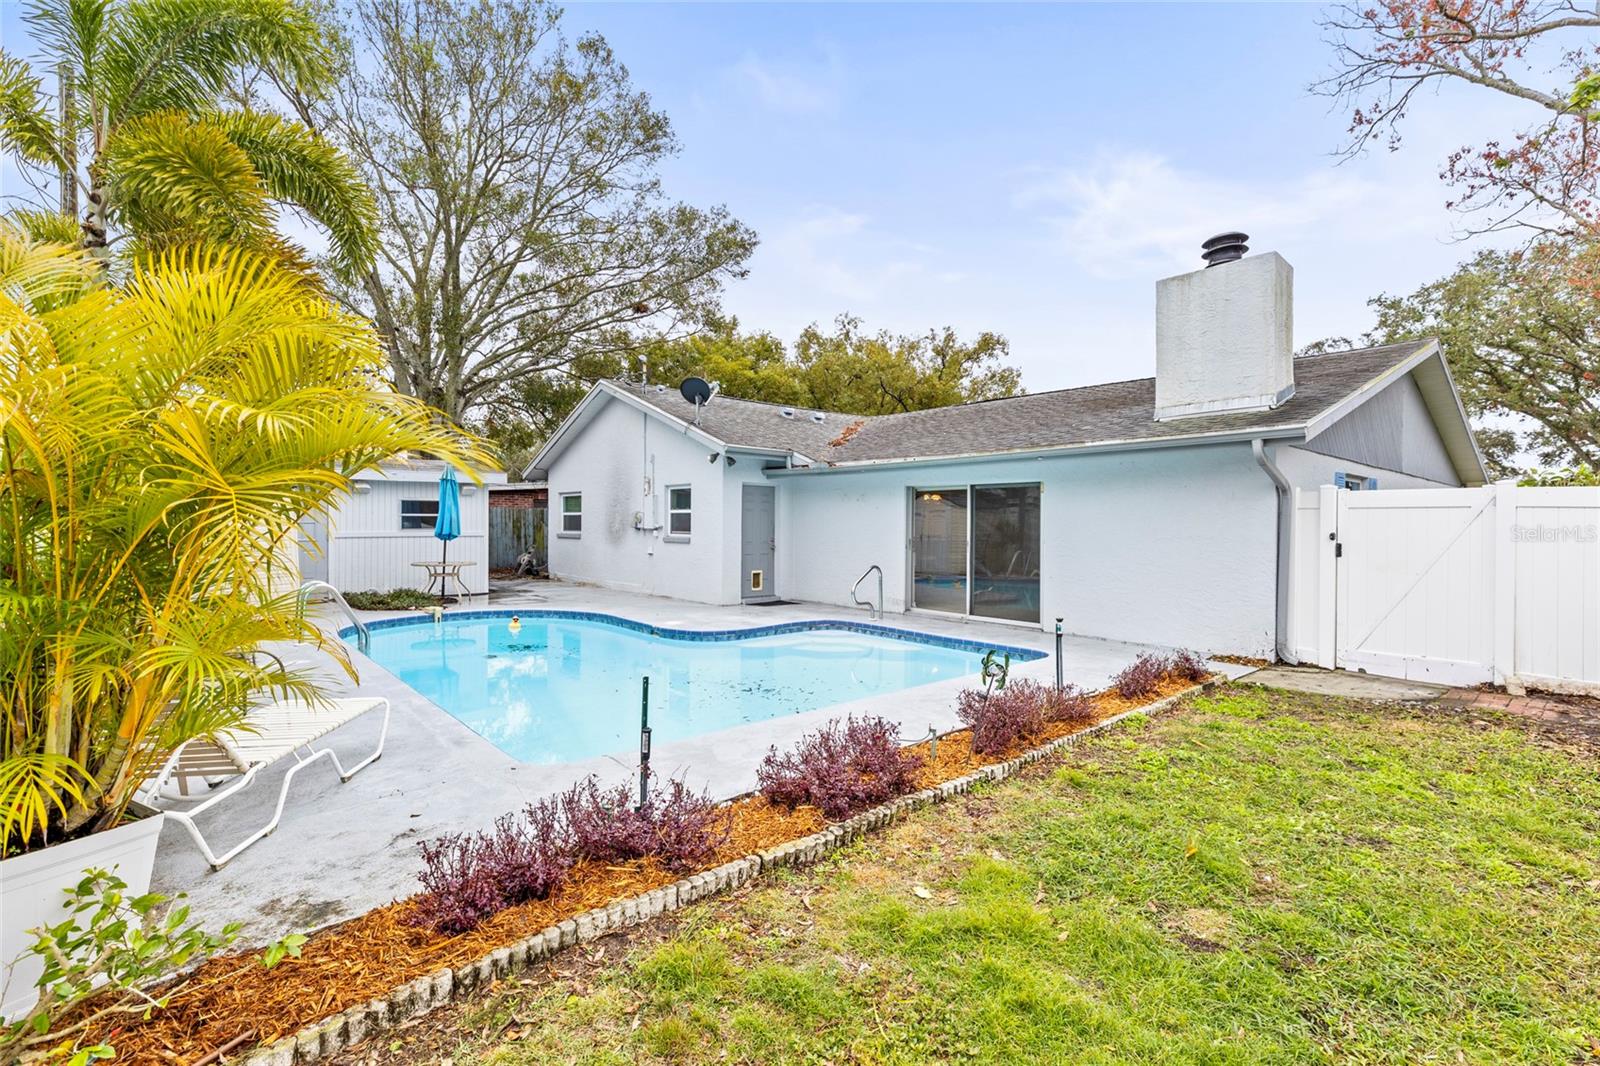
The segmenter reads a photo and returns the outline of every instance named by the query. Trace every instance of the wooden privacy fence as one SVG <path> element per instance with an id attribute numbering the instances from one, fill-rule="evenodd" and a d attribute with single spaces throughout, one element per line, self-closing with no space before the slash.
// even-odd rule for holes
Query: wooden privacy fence
<path id="1" fill-rule="evenodd" d="M 1300 662 L 1457 685 L 1493 682 L 1515 690 L 1530 686 L 1556 691 L 1600 693 L 1600 488 L 1526 488 L 1506 484 L 1470 489 L 1412 489 L 1351 492 L 1328 487 L 1294 491 L 1289 574 L 1287 644 Z"/>
<path id="2" fill-rule="evenodd" d="M 545 507 L 491 507 L 489 509 L 489 566 L 493 569 L 514 568 L 520 555 L 531 548 L 535 553 L 537 565 L 543 567 L 547 561 L 546 552 L 547 546 L 546 533 L 547 511 Z"/>

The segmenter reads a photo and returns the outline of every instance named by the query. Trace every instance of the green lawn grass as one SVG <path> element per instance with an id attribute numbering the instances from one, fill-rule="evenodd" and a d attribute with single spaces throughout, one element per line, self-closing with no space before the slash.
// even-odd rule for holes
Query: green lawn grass
<path id="1" fill-rule="evenodd" d="M 1073 1063 L 1570 1063 L 1600 1060 L 1600 783 L 1592 754 L 1537 745 L 1515 729 L 1476 729 L 1444 717 L 1236 687 L 1154 722 L 1143 722 L 1077 749 L 1068 762 L 922 813 L 818 867 L 764 882 L 734 901 L 690 909 L 677 933 L 594 983 L 504 993 L 461 1020 L 458 1033 L 501 1032 L 497 1039 L 461 1036 L 454 1063 L 713 1061 L 776 1063 L 1068 1062 Z"/>

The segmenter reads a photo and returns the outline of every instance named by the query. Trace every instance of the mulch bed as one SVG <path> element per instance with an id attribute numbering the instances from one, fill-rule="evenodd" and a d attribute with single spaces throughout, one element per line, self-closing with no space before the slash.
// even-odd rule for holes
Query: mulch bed
<path id="1" fill-rule="evenodd" d="M 93 1034 L 117 1048 L 119 1062 L 150 1066 L 190 1063 L 249 1032 L 255 1034 L 239 1050 L 272 1042 L 348 1008 L 386 995 L 397 986 L 446 968 L 459 967 L 580 913 L 673 883 L 681 877 L 649 859 L 619 864 L 579 863 L 558 893 L 504 910 L 469 933 L 449 937 L 412 923 L 413 901 L 400 900 L 317 933 L 304 945 L 301 956 L 266 970 L 257 950 L 219 956 L 197 967 L 166 1008 L 141 1021 Z M 816 808 L 784 809 L 758 796 L 729 803 L 730 837 L 707 869 L 821 830 L 828 822 Z M 976 756 L 967 730 L 938 738 L 936 759 L 922 767 L 917 784 L 921 789 L 949 781 L 1094 723 L 1052 723 L 1043 734 L 1000 756 Z M 1096 696 L 1096 722 L 1193 686 L 1188 681 L 1167 680 L 1156 693 L 1131 701 L 1106 692 Z M 912 748 L 927 758 L 928 741 Z"/>

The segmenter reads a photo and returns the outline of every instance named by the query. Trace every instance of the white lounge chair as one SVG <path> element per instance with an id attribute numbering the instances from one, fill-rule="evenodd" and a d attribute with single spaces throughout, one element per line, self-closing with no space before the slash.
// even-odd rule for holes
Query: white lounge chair
<path id="1" fill-rule="evenodd" d="M 313 704 L 295 699 L 252 708 L 247 719 L 253 731 L 229 731 L 210 737 L 228 756 L 242 777 L 188 810 L 173 809 L 164 791 L 178 770 L 186 748 L 207 738 L 196 738 L 173 750 L 158 773 L 146 781 L 137 797 L 141 802 L 165 810 L 167 817 L 183 825 L 213 869 L 218 869 L 250 845 L 272 832 L 278 826 L 292 781 L 300 770 L 324 757 L 331 761 L 343 783 L 381 756 L 389 725 L 390 701 L 383 697 L 338 698 Z M 284 776 L 273 816 L 265 826 L 219 856 L 212 851 L 195 822 L 196 817 L 249 786 L 259 772 L 292 755 L 297 761 Z M 332 749 L 310 747 L 313 743 L 340 726 L 381 707 L 383 721 L 376 749 L 347 771 Z"/>

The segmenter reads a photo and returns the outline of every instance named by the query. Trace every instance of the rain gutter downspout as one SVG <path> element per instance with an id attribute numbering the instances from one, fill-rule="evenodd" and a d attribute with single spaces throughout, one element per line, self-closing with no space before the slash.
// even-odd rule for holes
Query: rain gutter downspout
<path id="1" fill-rule="evenodd" d="M 1291 572 L 1291 525 L 1292 487 L 1266 447 L 1265 439 L 1258 438 L 1251 440 L 1251 450 L 1256 462 L 1274 483 L 1276 510 L 1275 594 L 1275 637 L 1274 646 L 1279 659 L 1292 664 L 1298 663 L 1288 640 L 1288 578 Z"/>

